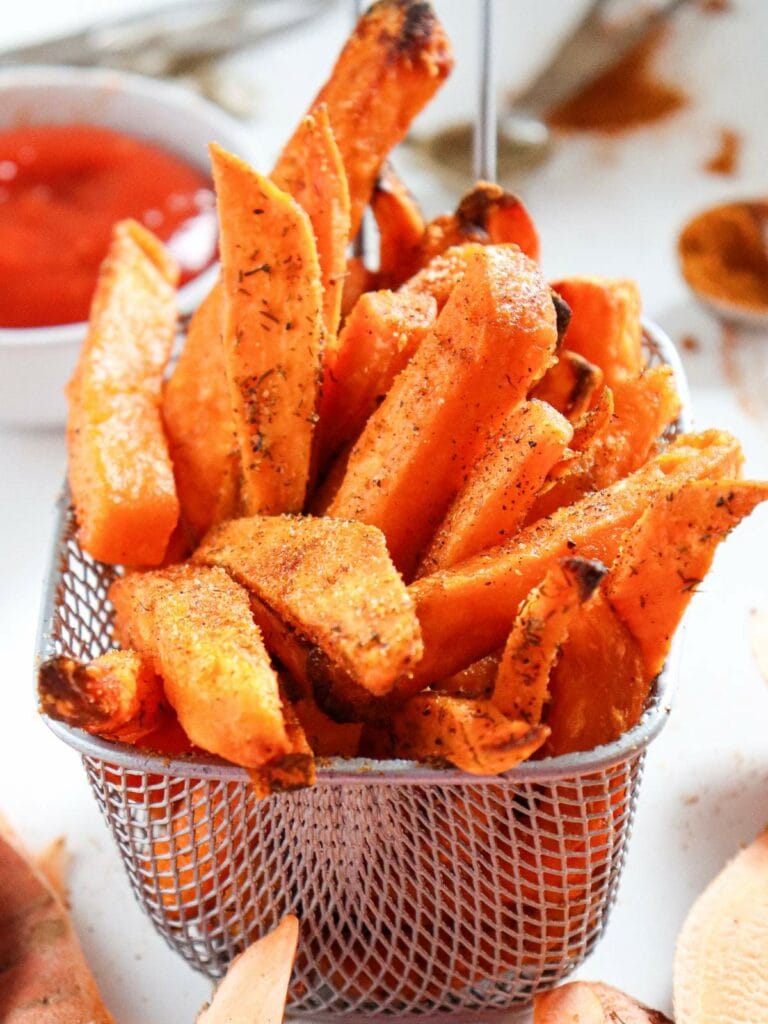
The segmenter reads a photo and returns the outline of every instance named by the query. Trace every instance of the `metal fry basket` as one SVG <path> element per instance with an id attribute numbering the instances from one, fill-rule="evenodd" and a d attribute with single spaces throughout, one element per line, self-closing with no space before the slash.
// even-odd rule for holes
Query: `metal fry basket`
<path id="1" fill-rule="evenodd" d="M 585 959 L 605 928 L 624 862 L 647 747 L 666 722 L 672 690 L 669 668 L 660 677 L 642 721 L 617 741 L 594 751 L 527 763 L 500 777 L 481 778 L 407 762 L 329 760 L 319 768 L 316 788 L 256 801 L 244 770 L 213 758 L 169 759 L 98 739 L 48 719 L 52 731 L 81 754 L 90 785 L 118 848 L 137 899 L 167 942 L 195 968 L 217 978 L 238 952 L 293 911 L 301 920 L 301 940 L 287 1008 L 293 1018 L 313 1020 L 485 1020 L 528 1004 L 536 993 L 553 987 Z M 69 501 L 62 499 L 38 647 L 40 660 L 63 654 L 85 662 L 113 646 L 108 588 L 116 572 L 80 551 Z M 688 391 L 673 345 L 656 327 L 644 325 L 648 360 L 672 364 L 684 402 Z"/>

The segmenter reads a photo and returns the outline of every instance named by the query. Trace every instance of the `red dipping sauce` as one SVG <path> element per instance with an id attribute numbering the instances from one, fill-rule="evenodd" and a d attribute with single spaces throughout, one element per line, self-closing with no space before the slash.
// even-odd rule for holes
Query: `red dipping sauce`
<path id="1" fill-rule="evenodd" d="M 76 124 L 35 126 L 0 131 L 0 327 L 35 327 L 71 323 L 87 319 L 100 262 L 106 254 L 113 223 L 129 216 L 139 221 L 164 240 L 180 266 L 183 284 L 210 265 L 217 255 L 217 233 L 214 196 L 209 178 L 195 166 L 153 144 L 107 128 Z"/>

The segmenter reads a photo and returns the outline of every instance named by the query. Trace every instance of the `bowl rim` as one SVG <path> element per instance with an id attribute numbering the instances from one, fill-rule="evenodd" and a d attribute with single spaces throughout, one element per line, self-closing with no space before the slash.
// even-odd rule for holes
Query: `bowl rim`
<path id="1" fill-rule="evenodd" d="M 635 759 L 661 731 L 669 718 L 679 671 L 680 643 L 675 639 L 663 669 L 654 682 L 648 705 L 637 723 L 615 740 L 592 749 L 525 762 L 507 772 L 497 775 L 473 775 L 456 768 L 445 768 L 405 759 L 379 760 L 363 758 L 317 758 L 317 786 L 345 784 L 372 785 L 515 785 L 525 783 L 572 782 Z M 53 719 L 41 712 L 44 722 L 58 738 L 86 758 L 160 778 L 181 777 L 224 782 L 249 782 L 248 769 L 206 753 L 175 757 L 138 750 L 133 746 L 97 737 Z M 59 500 L 40 618 L 36 648 L 38 666 L 57 653 L 52 637 L 59 590 L 59 570 L 63 549 L 69 540 L 67 528 L 73 514 L 66 484 Z M 671 368 L 682 406 L 676 425 L 680 432 L 691 430 L 690 394 L 682 361 L 669 336 L 654 322 L 642 317 L 643 335 L 652 353 Z"/>
<path id="2" fill-rule="evenodd" d="M 236 148 L 245 159 L 253 160 L 255 148 L 245 127 L 222 108 L 181 85 L 139 74 L 110 68 L 70 66 L 51 64 L 0 67 L 0 94 L 19 88 L 39 86 L 43 88 L 80 87 L 84 93 L 120 89 L 146 102 L 149 107 L 161 99 L 185 116 L 191 116 L 210 123 L 213 141 L 217 129 L 225 139 L 227 147 Z M 24 346 L 58 346 L 79 341 L 87 332 L 88 320 L 71 323 L 33 327 L 0 327 L 0 346 L 10 348 Z M 219 262 L 215 261 L 177 290 L 177 299 L 180 317 L 189 316 L 199 304 L 213 285 L 219 273 Z"/>

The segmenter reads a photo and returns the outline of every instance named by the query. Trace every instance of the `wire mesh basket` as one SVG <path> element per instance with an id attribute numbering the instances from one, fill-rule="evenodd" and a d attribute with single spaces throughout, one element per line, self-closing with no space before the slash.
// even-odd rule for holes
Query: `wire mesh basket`
<path id="1" fill-rule="evenodd" d="M 80 753 L 94 794 L 116 842 L 136 897 L 166 941 L 196 968 L 216 978 L 238 952 L 293 911 L 301 920 L 301 940 L 287 1007 L 292 1017 L 314 1020 L 486 1019 L 529 1003 L 536 993 L 551 988 L 583 961 L 604 931 L 623 867 L 647 746 L 668 718 L 672 674 L 668 668 L 659 678 L 642 721 L 617 741 L 598 750 L 527 763 L 499 777 L 480 778 L 409 762 L 329 760 L 320 766 L 315 788 L 256 801 L 245 770 L 210 757 L 167 759 L 101 740 L 48 719 L 51 730 Z M 69 502 L 64 498 L 52 556 L 38 652 L 41 661 L 62 654 L 85 662 L 113 646 L 108 588 L 116 572 L 80 551 Z M 658 327 L 644 325 L 648 361 L 671 363 L 684 403 L 688 394 L 677 353 Z"/>

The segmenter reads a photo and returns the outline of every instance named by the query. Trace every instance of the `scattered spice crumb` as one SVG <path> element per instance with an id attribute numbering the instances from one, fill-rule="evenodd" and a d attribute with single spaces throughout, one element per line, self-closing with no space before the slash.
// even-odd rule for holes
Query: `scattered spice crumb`
<path id="1" fill-rule="evenodd" d="M 684 106 L 688 98 L 678 86 L 655 77 L 652 68 L 653 60 L 667 33 L 661 26 L 650 33 L 615 65 L 602 74 L 575 95 L 549 112 L 547 120 L 551 126 L 562 129 L 616 133 L 663 119 Z"/>
<path id="2" fill-rule="evenodd" d="M 703 13 L 710 14 L 719 14 L 730 13 L 735 8 L 731 0 L 701 0 L 700 6 Z"/>
<path id="3" fill-rule="evenodd" d="M 742 143 L 741 136 L 731 129 L 721 128 L 720 133 L 718 148 L 714 154 L 702 164 L 702 169 L 709 173 L 725 176 L 732 176 L 738 171 L 740 162 Z"/>
<path id="4" fill-rule="evenodd" d="M 700 801 L 700 796 L 696 794 L 687 795 L 683 798 L 683 802 L 685 806 L 693 806 L 697 805 Z"/>
<path id="5" fill-rule="evenodd" d="M 700 351 L 701 346 L 698 338 L 691 334 L 688 334 L 682 337 L 681 342 L 682 347 L 686 352 L 695 353 Z"/>

